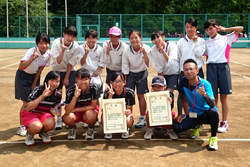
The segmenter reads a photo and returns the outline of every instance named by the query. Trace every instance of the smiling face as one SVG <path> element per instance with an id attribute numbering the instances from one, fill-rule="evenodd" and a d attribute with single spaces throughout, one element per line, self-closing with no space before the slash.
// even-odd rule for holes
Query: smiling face
<path id="1" fill-rule="evenodd" d="M 215 26 L 211 25 L 206 29 L 205 30 L 206 32 L 212 39 L 216 37 L 217 33 L 217 28 Z"/>
<path id="2" fill-rule="evenodd" d="M 68 46 L 77 38 L 73 35 L 67 34 L 68 33 L 63 33 L 64 41 L 64 43 L 67 47 Z"/>
<path id="3" fill-rule="evenodd" d="M 117 77 L 114 81 L 110 81 L 110 83 L 112 86 L 115 92 L 121 92 L 122 91 L 124 86 L 126 85 L 126 81 L 122 80 L 120 76 L 121 75 L 117 76 Z"/>
<path id="4" fill-rule="evenodd" d="M 97 40 L 99 39 L 97 38 L 96 38 L 91 35 L 89 37 L 85 38 L 86 41 L 89 48 L 92 49 L 93 49 L 95 45 Z"/>
<path id="5" fill-rule="evenodd" d="M 130 42 L 133 48 L 137 48 L 140 47 L 141 38 L 136 32 L 132 32 L 130 36 L 129 37 Z"/>
<path id="6" fill-rule="evenodd" d="M 78 84 L 79 90 L 80 88 L 83 93 L 88 87 L 90 80 L 90 78 L 78 78 L 78 77 L 75 79 L 77 84 Z"/>
<path id="7" fill-rule="evenodd" d="M 196 31 L 198 27 L 197 25 L 196 27 L 191 25 L 190 23 L 186 23 L 185 26 L 185 30 L 187 34 L 187 35 L 190 39 L 196 35 Z"/>
<path id="8" fill-rule="evenodd" d="M 52 92 L 56 89 L 57 89 L 60 84 L 60 77 L 59 77 L 55 79 L 50 79 L 47 84 L 49 87 L 50 85 L 50 91 Z"/>
<path id="9" fill-rule="evenodd" d="M 120 38 L 121 40 L 121 36 L 116 36 L 111 34 L 110 36 L 109 34 L 110 42 L 114 45 L 118 45 L 119 43 Z"/>
<path id="10" fill-rule="evenodd" d="M 154 38 L 152 42 L 157 46 L 160 47 L 160 46 L 164 46 L 165 44 L 165 36 L 158 36 L 160 37 L 155 36 L 155 40 Z"/>
<path id="11" fill-rule="evenodd" d="M 184 64 L 183 68 L 184 70 L 184 74 L 187 79 L 191 81 L 195 80 L 196 82 L 197 75 L 199 71 L 200 70 L 196 68 L 198 67 L 194 64 L 196 63 L 190 62 L 185 64 Z"/>
<path id="12" fill-rule="evenodd" d="M 39 50 L 41 53 L 42 54 L 44 54 L 48 49 L 50 44 L 46 42 L 41 39 L 40 38 L 40 42 L 36 44 L 38 45 L 37 46 Z"/>

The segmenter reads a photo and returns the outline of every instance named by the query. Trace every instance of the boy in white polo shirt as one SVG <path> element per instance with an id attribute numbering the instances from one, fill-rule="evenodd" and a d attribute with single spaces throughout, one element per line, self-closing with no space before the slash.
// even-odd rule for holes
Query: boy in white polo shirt
<path id="1" fill-rule="evenodd" d="M 122 34 L 121 29 L 115 26 L 111 28 L 110 27 L 109 33 L 107 36 L 111 39 L 103 43 L 103 48 L 104 62 L 106 65 L 106 71 L 107 75 L 106 78 L 106 82 L 109 86 L 110 84 L 110 79 L 113 73 L 118 72 L 120 72 L 122 69 L 122 58 L 123 52 L 128 46 L 127 44 L 121 41 L 120 40 L 122 36 Z"/>
<path id="2" fill-rule="evenodd" d="M 207 66 L 207 80 L 212 84 L 213 92 L 215 97 L 216 107 L 218 100 L 218 93 L 220 93 L 220 99 L 222 106 L 222 120 L 218 128 L 218 132 L 224 133 L 228 131 L 229 127 L 227 122 L 227 118 L 229 107 L 227 97 L 228 94 L 232 94 L 232 90 L 231 79 L 229 64 L 229 54 L 231 46 L 234 42 L 238 40 L 238 35 L 242 32 L 243 28 L 242 26 L 227 28 L 218 25 L 215 19 L 210 19 L 205 22 L 204 27 L 207 34 L 211 37 L 206 41 L 205 54 L 208 57 L 206 62 Z M 223 36 L 217 33 L 220 31 L 226 32 L 235 31 L 227 35 Z M 220 92 L 217 90 L 220 89 Z"/>
<path id="3" fill-rule="evenodd" d="M 58 88 L 59 92 L 62 92 L 62 87 L 64 86 L 66 87 L 66 91 L 70 88 L 74 86 L 75 82 L 75 66 L 77 63 L 77 57 L 79 53 L 78 44 L 75 40 L 77 35 L 77 31 L 75 27 L 73 26 L 69 26 L 64 29 L 63 36 L 62 38 L 57 38 L 53 43 L 51 49 L 51 53 L 53 60 L 51 66 L 53 70 L 60 72 L 60 84 Z M 58 116 L 56 124 L 55 129 L 61 129 L 63 124 L 61 114 Z"/>

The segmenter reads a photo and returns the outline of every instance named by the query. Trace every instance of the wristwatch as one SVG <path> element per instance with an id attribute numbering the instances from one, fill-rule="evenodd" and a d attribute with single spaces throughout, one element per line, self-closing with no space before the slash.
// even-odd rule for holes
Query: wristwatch
<path id="1" fill-rule="evenodd" d="M 207 97 L 207 93 L 205 92 L 203 96 L 203 97 Z"/>

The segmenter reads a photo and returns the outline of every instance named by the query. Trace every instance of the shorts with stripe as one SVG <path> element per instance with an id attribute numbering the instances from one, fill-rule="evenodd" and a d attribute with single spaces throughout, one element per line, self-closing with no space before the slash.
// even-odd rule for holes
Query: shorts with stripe
<path id="1" fill-rule="evenodd" d="M 228 64 L 229 63 L 209 63 L 207 66 L 207 80 L 211 83 L 214 95 L 218 95 L 219 92 L 221 94 L 232 94 L 232 86 L 231 81 L 230 68 Z M 220 91 L 218 92 L 218 88 Z"/>
<path id="2" fill-rule="evenodd" d="M 165 81 L 166 79 L 167 88 L 168 88 L 172 89 L 177 90 L 178 82 L 179 74 L 175 74 L 171 75 L 164 75 Z"/>
<path id="3" fill-rule="evenodd" d="M 136 85 L 137 93 L 138 94 L 144 94 L 148 92 L 149 92 L 148 85 L 147 77 L 148 75 L 148 71 L 147 70 L 137 73 L 129 72 L 129 74 L 127 76 L 127 86 L 135 91 L 135 87 Z"/>

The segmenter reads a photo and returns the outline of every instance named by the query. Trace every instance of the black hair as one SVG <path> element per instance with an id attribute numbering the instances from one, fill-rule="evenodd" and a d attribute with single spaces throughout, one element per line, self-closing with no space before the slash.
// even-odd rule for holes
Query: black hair
<path id="1" fill-rule="evenodd" d="M 141 39 L 141 35 L 140 31 L 136 30 L 133 30 L 129 32 L 129 39 L 132 34 L 132 33 L 136 33 Z"/>
<path id="2" fill-rule="evenodd" d="M 58 72 L 53 70 L 48 73 L 47 74 L 45 77 L 43 85 L 44 88 L 45 86 L 45 82 L 47 85 L 48 87 L 48 81 L 52 79 L 53 79 L 53 80 L 58 78 L 59 76 L 60 78 L 60 72 Z"/>
<path id="3" fill-rule="evenodd" d="M 125 81 L 125 78 L 123 73 L 121 72 L 116 72 L 112 74 L 111 77 L 110 81 L 113 81 L 111 82 L 115 81 L 118 76 L 120 76 L 120 77 L 122 81 Z"/>
<path id="4" fill-rule="evenodd" d="M 198 25 L 197 20 L 194 18 L 188 18 L 185 22 L 185 26 L 187 22 L 188 23 L 195 27 L 199 26 Z"/>
<path id="5" fill-rule="evenodd" d="M 188 59 L 184 61 L 183 65 L 185 65 L 187 63 L 194 63 L 196 66 L 197 68 L 197 62 L 193 59 Z"/>
<path id="6" fill-rule="evenodd" d="M 98 34 L 96 30 L 88 30 L 85 35 L 85 39 L 91 36 L 94 38 L 98 38 Z"/>
<path id="7" fill-rule="evenodd" d="M 63 33 L 75 36 L 76 38 L 77 36 L 77 30 L 75 26 L 72 26 L 71 25 L 67 26 L 64 30 Z"/>
<path id="8" fill-rule="evenodd" d="M 160 30 L 156 30 L 158 31 L 154 31 L 151 35 L 151 39 L 152 41 L 157 37 L 158 38 L 166 35 Z"/>
<path id="9" fill-rule="evenodd" d="M 49 35 L 48 35 L 45 33 L 39 33 L 36 37 L 36 44 L 38 44 L 42 39 L 42 41 L 50 44 L 50 39 Z"/>
<path id="10" fill-rule="evenodd" d="M 204 24 L 204 29 L 208 29 L 206 28 L 210 27 L 210 25 L 214 26 L 215 28 L 215 25 L 218 25 L 216 20 L 214 19 L 211 19 L 207 20 Z"/>
<path id="11" fill-rule="evenodd" d="M 90 78 L 90 73 L 87 69 L 83 68 L 81 68 L 77 70 L 76 73 L 76 78 L 80 79 L 85 78 Z"/>

